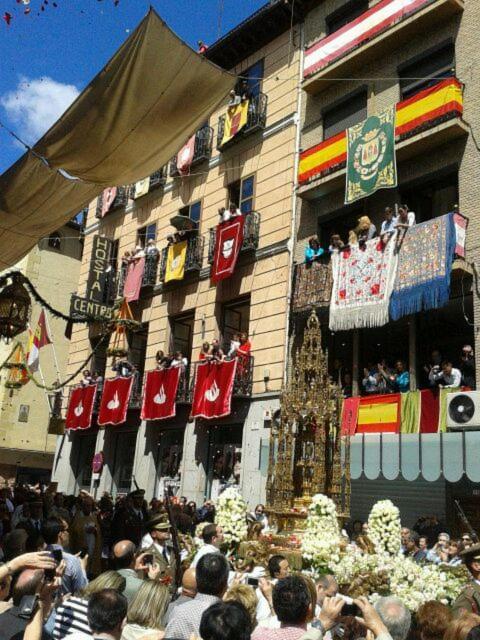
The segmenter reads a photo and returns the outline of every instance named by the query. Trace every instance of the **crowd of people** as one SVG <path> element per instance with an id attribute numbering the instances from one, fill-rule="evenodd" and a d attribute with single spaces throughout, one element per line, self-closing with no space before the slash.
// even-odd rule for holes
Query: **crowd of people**
<path id="1" fill-rule="evenodd" d="M 402 528 L 402 553 L 418 562 L 431 562 L 451 566 L 464 562 L 472 578 L 452 607 L 437 601 L 425 602 L 414 616 L 398 597 L 381 597 L 373 606 L 364 596 L 353 600 L 340 594 L 340 587 L 334 574 L 322 574 L 314 581 L 308 573 L 292 571 L 288 556 L 274 552 L 263 566 L 241 562 L 225 548 L 222 528 L 215 523 L 215 505 L 208 499 L 201 507 L 184 497 L 168 501 L 153 499 L 148 505 L 141 489 L 114 500 L 106 493 L 98 502 L 85 491 L 76 496 L 66 496 L 50 488 L 17 486 L 0 490 L 1 555 L 0 576 L 0 639 L 138 640 L 146 639 L 217 640 L 322 640 L 375 638 L 379 640 L 478 640 L 480 636 L 480 546 L 469 533 L 453 541 L 435 516 L 420 518 L 412 529 Z M 343 534 L 349 544 L 369 553 L 368 525 L 356 520 Z M 270 528 L 263 504 L 247 515 L 250 530 L 264 531 Z"/>

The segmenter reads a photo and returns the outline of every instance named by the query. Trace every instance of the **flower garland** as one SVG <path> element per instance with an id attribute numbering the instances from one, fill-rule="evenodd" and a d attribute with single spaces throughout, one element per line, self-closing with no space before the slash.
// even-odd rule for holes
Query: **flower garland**
<path id="1" fill-rule="evenodd" d="M 225 542 L 230 546 L 234 545 L 239 543 L 247 538 L 248 530 L 246 518 L 247 512 L 247 506 L 245 501 L 237 489 L 233 487 L 229 487 L 223 491 L 216 501 L 216 522 L 222 529 Z"/>
<path id="2" fill-rule="evenodd" d="M 368 534 L 375 547 L 377 555 L 398 556 L 401 549 L 401 531 L 400 510 L 389 500 L 384 500 L 376 503 L 371 510 L 368 521 Z"/>
<path id="3" fill-rule="evenodd" d="M 338 562 L 340 558 L 339 543 L 340 545 L 340 532 L 338 523 L 336 505 L 331 499 L 322 494 L 316 494 L 313 498 L 308 510 L 305 531 L 303 535 L 301 547 L 303 556 L 311 565 L 311 566 L 319 571 L 324 571 L 328 569 L 330 563 Z"/>

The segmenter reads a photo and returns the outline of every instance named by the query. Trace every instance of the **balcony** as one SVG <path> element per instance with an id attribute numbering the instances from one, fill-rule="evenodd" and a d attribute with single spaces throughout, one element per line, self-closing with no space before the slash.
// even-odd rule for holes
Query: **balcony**
<path id="1" fill-rule="evenodd" d="M 461 119 L 463 112 L 463 98 L 461 85 L 456 78 L 448 78 L 397 104 L 396 123 L 396 142 L 397 162 L 427 151 L 453 139 L 467 135 L 468 131 Z M 347 153 L 347 143 L 346 130 L 302 152 L 300 157 L 298 181 L 300 186 L 299 195 L 308 199 L 317 197 L 339 188 L 344 181 Z"/>
<path id="2" fill-rule="evenodd" d="M 203 256 L 204 240 L 202 236 L 195 235 L 188 238 L 187 243 L 187 250 L 184 270 L 185 274 L 198 273 L 202 269 Z M 162 249 L 160 259 L 159 281 L 164 282 L 166 274 L 168 251 L 168 246 Z M 170 282 L 165 284 L 168 286 Z M 179 281 L 172 281 L 173 283 Z"/>
<path id="3" fill-rule="evenodd" d="M 143 196 L 160 187 L 165 185 L 168 175 L 168 166 L 166 165 L 159 169 L 150 175 L 150 180 L 147 192 L 141 195 L 137 196 L 136 193 L 136 184 L 132 185 L 132 198 L 136 199 Z"/>
<path id="4" fill-rule="evenodd" d="M 308 48 L 305 53 L 303 89 L 312 94 L 322 91 L 337 78 L 354 76 L 358 67 L 395 50 L 406 42 L 431 31 L 435 23 L 442 23 L 463 10 L 465 0 L 411 0 L 407 3 L 396 0 L 382 0 L 359 17 L 328 36 L 321 39 Z"/>
<path id="5" fill-rule="evenodd" d="M 256 212 L 252 212 L 245 214 L 244 235 L 242 246 L 240 250 L 240 255 L 250 251 L 256 251 L 259 243 L 260 221 L 260 213 Z M 208 259 L 209 265 L 213 263 L 215 252 L 216 232 L 217 226 L 209 229 L 209 242 Z"/>
<path id="6" fill-rule="evenodd" d="M 142 288 L 151 287 L 155 286 L 157 282 L 157 275 L 159 260 L 159 254 L 155 255 L 147 255 L 145 258 L 145 262 L 144 271 L 142 279 Z M 112 280 L 110 287 L 111 294 L 110 295 L 110 299 L 123 298 L 123 293 L 127 272 L 125 268 L 121 268 Z"/>
<path id="7" fill-rule="evenodd" d="M 330 262 L 326 263 L 315 262 L 310 265 L 303 263 L 295 265 L 294 276 L 294 283 L 292 299 L 292 313 L 298 313 L 322 307 L 328 308 L 330 304 L 330 300 L 332 287 L 332 272 Z"/>
<path id="8" fill-rule="evenodd" d="M 238 398 L 249 398 L 252 396 L 253 384 L 254 362 L 254 356 L 249 356 L 247 357 L 238 359 L 236 372 L 233 387 L 232 396 Z M 191 376 L 188 400 L 185 402 L 192 402 L 196 369 L 199 363 L 192 363 L 193 376 Z M 177 401 L 179 401 L 177 395 Z"/>
<path id="9" fill-rule="evenodd" d="M 110 214 L 114 211 L 126 206 L 128 202 L 129 194 L 129 187 L 118 187 L 117 190 L 116 196 L 114 199 L 107 212 L 102 213 L 103 203 L 103 193 L 98 197 L 97 202 L 96 212 L 95 214 L 97 218 L 102 219 L 106 215 Z"/>
<path id="10" fill-rule="evenodd" d="M 214 133 L 213 128 L 209 126 L 205 126 L 198 130 L 195 136 L 195 141 L 194 154 L 190 166 L 192 167 L 210 159 L 212 151 Z M 170 166 L 170 177 L 176 177 L 180 175 L 177 166 L 177 156 L 174 156 L 171 161 Z"/>
<path id="11" fill-rule="evenodd" d="M 226 115 L 221 116 L 218 122 L 217 145 L 217 150 L 222 151 L 234 144 L 245 137 L 257 131 L 265 129 L 266 125 L 267 106 L 268 102 L 268 96 L 262 93 L 260 93 L 250 100 L 248 116 L 246 125 L 232 138 L 222 146 L 222 144 L 225 128 Z"/>

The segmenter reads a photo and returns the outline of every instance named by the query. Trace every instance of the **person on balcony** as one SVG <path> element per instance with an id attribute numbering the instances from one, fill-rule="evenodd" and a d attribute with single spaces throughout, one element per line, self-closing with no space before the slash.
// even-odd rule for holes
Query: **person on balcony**
<path id="1" fill-rule="evenodd" d="M 235 90 L 233 89 L 232 89 L 229 94 L 229 99 L 228 106 L 231 107 L 239 105 L 241 102 L 241 96 L 237 94 Z"/>
<path id="2" fill-rule="evenodd" d="M 127 360 L 118 360 L 114 362 L 112 367 L 112 371 L 116 373 L 116 377 L 130 377 L 133 373 L 134 369 L 134 365 Z"/>
<path id="3" fill-rule="evenodd" d="M 352 380 L 352 375 L 349 373 L 345 373 L 342 388 L 342 393 L 344 398 L 348 398 L 352 397 L 353 393 Z"/>
<path id="4" fill-rule="evenodd" d="M 208 341 L 204 341 L 202 345 L 199 356 L 199 361 L 204 361 L 202 360 L 210 359 L 209 358 L 211 351 L 210 343 Z"/>
<path id="5" fill-rule="evenodd" d="M 318 261 L 324 254 L 324 249 L 321 247 L 317 237 L 313 235 L 313 237 L 309 239 L 308 244 L 305 249 L 304 255 L 305 257 L 305 263 L 309 266 L 313 264 L 313 262 Z"/>
<path id="6" fill-rule="evenodd" d="M 361 247 L 364 246 L 367 241 L 373 239 L 377 234 L 377 230 L 375 225 L 373 224 L 368 216 L 362 216 L 357 219 L 359 220 L 355 229 L 350 230 L 349 235 L 349 244 L 357 244 Z"/>
<path id="7" fill-rule="evenodd" d="M 428 386 L 433 387 L 437 387 L 438 385 L 434 378 L 433 374 L 438 374 L 441 370 L 442 356 L 438 348 L 431 351 L 430 363 L 422 368 L 426 374 Z"/>
<path id="8" fill-rule="evenodd" d="M 213 339 L 212 344 L 210 355 L 210 359 L 213 361 L 219 362 L 223 362 L 225 359 L 225 355 L 221 347 L 218 339 Z"/>
<path id="9" fill-rule="evenodd" d="M 133 253 L 131 257 L 131 261 L 137 260 L 145 257 L 145 251 L 141 244 L 137 244 L 135 248 Z"/>
<path id="10" fill-rule="evenodd" d="M 207 45 L 201 40 L 200 39 L 197 43 L 198 49 L 197 48 L 197 53 L 199 53 L 201 55 L 205 54 L 208 49 L 208 45 Z"/>
<path id="11" fill-rule="evenodd" d="M 188 365 L 188 358 L 184 357 L 181 351 L 176 351 L 170 365 L 172 368 L 179 367 L 184 371 Z"/>
<path id="12" fill-rule="evenodd" d="M 339 234 L 335 233 L 331 235 L 330 240 L 330 244 L 328 249 L 330 254 L 331 254 L 335 251 L 340 251 L 345 249 L 346 247 Z"/>
<path id="13" fill-rule="evenodd" d="M 94 383 L 94 381 L 91 372 L 88 370 L 84 370 L 82 373 L 82 378 L 81 383 L 80 381 L 81 386 L 88 386 Z"/>
<path id="14" fill-rule="evenodd" d="M 165 355 L 164 351 L 162 350 L 158 350 L 155 356 L 156 363 L 156 367 L 158 370 L 162 370 L 167 368 L 170 366 L 171 358 Z"/>
<path id="15" fill-rule="evenodd" d="M 387 371 L 383 364 L 379 364 L 378 367 L 380 373 L 384 378 L 388 386 L 394 391 L 403 393 L 410 390 L 410 374 L 406 369 L 405 364 L 402 360 L 398 360 L 395 364 L 395 371 L 391 373 L 387 372 Z"/>
<path id="16" fill-rule="evenodd" d="M 229 359 L 233 359 L 237 354 L 238 350 L 240 346 L 240 336 L 237 334 L 233 334 L 232 338 L 230 342 L 230 347 L 226 357 Z"/>
<path id="17" fill-rule="evenodd" d="M 240 344 L 237 350 L 237 356 L 250 357 L 251 353 L 251 344 L 248 338 L 248 334 L 244 332 L 240 334 Z"/>
<path id="18" fill-rule="evenodd" d="M 476 386 L 475 373 L 475 362 L 473 348 L 469 345 L 464 345 L 462 349 L 462 355 L 461 360 L 460 369 L 462 376 L 462 384 L 470 389 L 474 390 Z"/>
<path id="19" fill-rule="evenodd" d="M 362 386 L 364 390 L 367 395 L 374 395 L 378 394 L 383 393 L 382 389 L 381 381 L 382 383 L 382 377 L 376 367 L 375 368 L 371 362 L 364 370 L 364 377 L 362 381 Z"/>
<path id="20" fill-rule="evenodd" d="M 147 244 L 146 251 L 145 251 L 147 258 L 151 258 L 153 260 L 158 260 L 159 255 L 159 251 L 156 245 L 156 243 L 154 239 L 148 239 Z"/>
<path id="21" fill-rule="evenodd" d="M 431 372 L 430 377 L 434 382 L 438 382 L 438 386 L 441 388 L 456 388 L 461 386 L 462 375 L 460 370 L 454 367 L 450 361 L 447 360 L 442 363 L 442 367 L 440 372 L 436 373 Z"/>
<path id="22" fill-rule="evenodd" d="M 398 211 L 398 215 L 396 219 L 395 228 L 398 229 L 407 229 L 415 225 L 416 221 L 416 217 L 414 212 L 409 210 L 408 206 L 405 204 L 399 206 Z"/>
<path id="23" fill-rule="evenodd" d="M 394 210 L 390 207 L 386 207 L 384 211 L 384 219 L 381 226 L 381 230 L 380 234 L 383 245 L 386 245 L 391 238 L 394 234 L 396 229 L 397 218 L 394 214 Z"/>

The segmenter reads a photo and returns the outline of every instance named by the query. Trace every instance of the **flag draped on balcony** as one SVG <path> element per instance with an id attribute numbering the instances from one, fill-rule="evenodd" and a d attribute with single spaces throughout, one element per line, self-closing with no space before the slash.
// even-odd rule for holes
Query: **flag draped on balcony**
<path id="1" fill-rule="evenodd" d="M 34 333 L 30 332 L 27 357 L 27 364 L 31 372 L 36 372 L 39 368 L 39 360 L 40 348 L 52 343 L 48 333 L 44 309 L 42 309 L 38 321 L 36 329 Z"/>
<path id="2" fill-rule="evenodd" d="M 135 183 L 134 195 L 134 199 L 140 198 L 145 195 L 149 192 L 150 184 L 150 176 L 147 177 L 140 180 Z"/>
<path id="3" fill-rule="evenodd" d="M 398 255 L 398 264 L 395 282 L 390 302 L 390 315 L 392 319 L 396 320 L 404 316 L 444 306 L 449 301 L 451 271 L 456 241 L 455 227 L 453 218 L 454 214 L 450 213 L 410 227 L 403 235 L 399 236 L 400 248 Z"/>
<path id="4" fill-rule="evenodd" d="M 145 257 L 141 257 L 133 260 L 129 263 L 123 291 L 124 298 L 129 302 L 133 302 L 139 299 L 145 267 Z"/>
<path id="5" fill-rule="evenodd" d="M 221 146 L 225 145 L 229 141 L 242 130 L 245 125 L 247 124 L 249 108 L 249 100 L 245 100 L 236 105 L 233 105 L 228 107 L 225 119 L 223 136 Z"/>
<path id="6" fill-rule="evenodd" d="M 218 418 L 230 415 L 231 411 L 231 402 L 237 363 L 236 360 L 221 362 L 205 362 L 197 365 L 191 415 L 194 418 L 202 417 L 207 419 Z"/>
<path id="7" fill-rule="evenodd" d="M 168 248 L 164 283 L 176 280 L 183 280 L 184 276 L 188 243 L 186 240 L 170 244 Z"/>
<path id="8" fill-rule="evenodd" d="M 117 195 L 117 187 L 110 187 L 103 190 L 102 199 L 101 217 L 103 218 L 109 211 Z"/>
<path id="9" fill-rule="evenodd" d="M 384 248 L 381 241 L 377 238 L 366 242 L 364 248 L 353 243 L 348 250 L 332 253 L 333 288 L 330 305 L 329 326 L 330 330 L 335 331 L 381 326 L 387 323 L 389 319 L 389 303 L 395 280 L 397 260 L 396 246 L 395 242 L 388 242 Z"/>
<path id="10" fill-rule="evenodd" d="M 150 371 L 146 373 L 141 414 L 141 420 L 160 420 L 170 418 L 176 416 L 176 399 L 180 378 L 182 371 L 180 367 L 172 367 L 167 369 Z"/>
<path id="11" fill-rule="evenodd" d="M 400 429 L 401 417 L 401 393 L 391 394 L 361 397 L 358 409 L 357 428 L 357 433 L 398 433 Z"/>
<path id="12" fill-rule="evenodd" d="M 133 381 L 133 376 L 129 377 L 121 377 L 105 380 L 98 417 L 98 424 L 102 426 L 108 424 L 118 425 L 124 422 L 127 414 Z"/>
<path id="13" fill-rule="evenodd" d="M 75 430 L 80 429 L 82 430 L 90 428 L 91 424 L 97 389 L 96 383 L 91 385 L 79 386 L 73 389 L 70 396 L 66 415 L 65 426 L 68 429 Z"/>
<path id="14" fill-rule="evenodd" d="M 177 156 L 177 170 L 181 176 L 185 176 L 189 174 L 191 165 L 194 157 L 196 134 L 193 134 L 179 152 Z"/>
<path id="15" fill-rule="evenodd" d="M 347 129 L 347 162 L 345 203 L 347 204 L 368 196 L 381 188 L 392 188 L 397 186 L 397 177 L 395 147 L 395 105 L 392 105 L 379 114 L 371 116 L 362 122 Z"/>
<path id="16" fill-rule="evenodd" d="M 238 257 L 243 241 L 245 220 L 243 215 L 235 217 L 229 221 L 220 223 L 217 227 L 216 232 L 214 260 L 212 266 L 211 279 L 214 284 L 231 276 L 234 272 Z"/>

